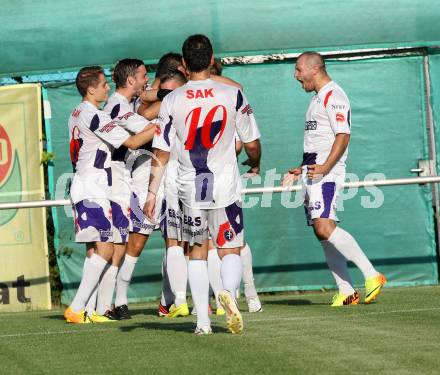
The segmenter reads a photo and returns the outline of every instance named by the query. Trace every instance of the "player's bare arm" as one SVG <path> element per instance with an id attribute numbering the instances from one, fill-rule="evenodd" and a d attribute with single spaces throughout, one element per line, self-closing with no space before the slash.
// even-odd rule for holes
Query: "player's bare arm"
<path id="1" fill-rule="evenodd" d="M 341 133 L 336 135 L 335 140 L 333 144 L 329 155 L 327 159 L 323 165 L 316 164 L 308 166 L 307 171 L 307 177 L 310 179 L 318 178 L 324 176 L 330 172 L 344 153 L 348 146 L 350 138 L 350 134 Z"/>
<path id="2" fill-rule="evenodd" d="M 154 149 L 154 156 L 152 159 L 150 178 L 148 188 L 148 193 L 145 205 L 143 210 L 145 215 L 151 220 L 154 221 L 155 205 L 157 192 L 158 192 L 161 181 L 166 168 L 166 166 L 169 160 L 170 152 L 158 149 Z"/>
<path id="3" fill-rule="evenodd" d="M 151 120 L 157 118 L 159 113 L 160 107 L 161 102 L 157 101 L 158 102 L 151 103 L 147 106 L 143 101 L 140 105 L 138 110 L 138 114 L 144 117 L 149 120 Z"/>
<path id="4" fill-rule="evenodd" d="M 130 136 L 123 144 L 125 146 L 131 149 L 137 149 L 143 145 L 149 142 L 153 139 L 155 133 L 156 125 L 154 124 L 150 124 L 145 127 L 144 131 L 141 132 L 135 135 Z"/>
<path id="5" fill-rule="evenodd" d="M 247 172 L 247 174 L 255 174 L 253 175 L 259 174 L 260 170 L 261 148 L 261 144 L 258 138 L 256 140 L 246 143 L 244 143 L 244 147 L 247 155 L 248 155 L 247 165 L 251 166 L 250 167 L 250 168 Z"/>

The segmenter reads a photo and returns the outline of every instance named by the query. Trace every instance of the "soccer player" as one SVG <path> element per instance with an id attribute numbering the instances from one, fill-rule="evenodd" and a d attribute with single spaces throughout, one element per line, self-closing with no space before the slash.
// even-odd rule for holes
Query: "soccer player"
<path id="1" fill-rule="evenodd" d="M 321 55 L 315 52 L 305 52 L 298 57 L 295 69 L 295 77 L 306 92 L 315 92 L 306 114 L 304 141 L 304 152 L 301 166 L 290 170 L 284 176 L 282 184 L 287 187 L 294 181 L 300 179 L 303 186 L 304 200 L 308 223 L 312 226 L 315 234 L 323 248 L 327 263 L 338 287 L 338 292 L 333 298 L 331 306 L 341 306 L 359 303 L 360 298 L 358 293 L 354 290 L 347 266 L 347 260 L 351 261 L 360 269 L 365 279 L 365 303 L 370 303 L 377 297 L 386 281 L 385 277 L 375 269 L 355 240 L 349 233 L 337 226 L 336 203 L 340 187 L 344 180 L 347 154 L 351 131 L 351 110 L 349 100 L 342 88 L 333 81 L 327 73 L 324 60 Z"/>
<path id="2" fill-rule="evenodd" d="M 240 249 L 240 254 L 243 264 L 243 276 L 244 292 L 249 312 L 253 313 L 258 312 L 262 312 L 262 306 L 255 287 L 254 283 L 252 259 L 252 252 L 247 242 L 245 240 L 245 245 Z M 210 282 L 215 294 L 215 289 L 217 289 L 220 283 L 218 278 L 219 270 L 217 269 L 220 262 L 217 261 L 218 258 L 211 248 L 209 248 L 208 259 L 208 269 Z M 214 63 L 210 69 L 211 77 L 213 77 L 216 81 L 235 86 L 243 90 L 242 86 L 238 83 L 230 78 L 222 76 L 223 67 L 219 59 L 214 59 Z M 238 135 L 236 133 L 235 140 L 235 147 L 237 157 L 242 149 L 242 143 Z M 249 178 L 256 173 L 251 171 L 246 174 Z M 248 161 L 244 161 L 241 165 L 247 165 Z M 216 312 L 220 312 L 218 308 Z"/>
<path id="3" fill-rule="evenodd" d="M 163 182 L 164 186 L 164 198 L 161 209 L 161 229 L 166 242 L 166 271 L 172 292 L 174 296 L 173 304 L 168 307 L 160 304 L 159 309 L 159 315 L 171 318 L 190 315 L 186 299 L 186 292 L 188 279 L 187 264 L 184 253 L 184 244 L 182 240 L 181 229 L 181 211 L 179 203 L 177 186 L 176 181 L 178 176 L 177 171 L 177 159 L 176 148 L 174 148 L 171 153 L 169 161 L 167 165 L 166 174 Z M 185 75 L 180 70 L 170 69 L 164 70 L 163 65 L 159 64 L 158 74 L 160 74 L 160 82 L 159 91 L 162 98 L 187 82 Z"/>
<path id="4" fill-rule="evenodd" d="M 241 203 L 241 183 L 235 153 L 234 134 L 236 130 L 244 144 L 252 168 L 259 168 L 261 149 L 259 140 L 260 134 L 254 118 L 252 109 L 240 89 L 211 80 L 209 70 L 214 61 L 212 47 L 208 38 L 203 35 L 192 35 L 185 40 L 182 48 L 184 65 L 189 73 L 190 81 L 165 97 L 162 103 L 159 118 L 160 130 L 153 140 L 155 156 L 153 163 L 147 200 L 143 210 L 151 219 L 155 214 L 155 200 L 165 166 L 173 147 L 177 147 L 178 155 L 178 185 L 179 197 L 182 203 L 182 238 L 190 243 L 190 258 L 188 266 L 188 275 L 192 295 L 197 311 L 197 325 L 195 333 L 201 335 L 212 333 L 208 314 L 209 290 L 207 263 L 207 251 L 209 232 L 222 260 L 221 273 L 224 290 L 219 293 L 219 299 L 226 313 L 227 327 L 232 333 L 240 333 L 243 329 L 243 320 L 238 308 L 233 294 L 240 284 L 242 272 L 242 263 L 240 257 L 240 248 L 243 244 L 244 230 Z"/>
<path id="5" fill-rule="evenodd" d="M 137 225 L 130 225 L 130 221 L 137 223 L 133 218 L 136 212 L 132 212 L 130 201 L 140 196 L 139 190 L 143 190 L 148 181 L 149 165 L 147 160 L 155 130 L 155 125 L 135 112 L 132 104 L 133 98 L 140 95 L 148 81 L 147 70 L 142 60 L 127 58 L 119 61 L 114 68 L 113 77 L 116 87 L 116 91 L 109 99 L 103 110 L 110 116 L 117 125 L 123 128 L 131 134 L 137 134 L 145 130 L 149 132 L 150 136 L 148 143 L 138 150 L 132 151 L 123 146 L 113 150 L 111 167 L 113 175 L 112 198 L 114 205 L 112 211 L 112 218 L 116 230 L 114 238 L 114 253 L 111 265 L 105 275 L 110 271 L 110 276 L 102 278 L 98 289 L 97 312 L 98 316 L 103 315 L 111 319 L 128 319 L 130 316 L 127 305 L 127 290 L 131 277 L 132 265 L 136 263 L 139 248 L 144 246 L 149 233 L 139 239 L 140 234 L 136 233 Z M 115 307 L 113 315 L 110 310 L 117 274 L 118 278 Z M 139 173 L 134 171 L 139 168 L 146 172 L 141 175 L 141 179 L 137 178 Z M 123 259 L 125 265 L 117 272 Z M 126 253 L 126 242 L 129 242 L 127 254 Z M 142 242 L 137 248 L 133 245 Z M 132 233 L 129 238 L 128 233 L 130 229 Z M 146 223 L 147 229 L 152 230 L 153 224 L 150 229 Z M 134 182 L 138 182 L 137 186 Z"/>
<path id="6" fill-rule="evenodd" d="M 156 118 L 159 112 L 160 107 L 160 103 L 166 93 L 165 91 L 160 91 L 161 79 L 170 72 L 180 71 L 186 78 L 186 71 L 182 64 L 182 56 L 177 53 L 169 52 L 162 56 L 159 60 L 157 65 L 155 78 L 149 90 L 144 91 L 140 96 L 140 105 L 137 112 L 148 119 Z"/>
<path id="7" fill-rule="evenodd" d="M 85 261 L 81 283 L 71 304 L 64 312 L 64 316 L 69 323 L 86 323 L 90 321 L 84 311 L 85 305 L 96 286 L 105 268 L 113 255 L 113 240 L 114 230 L 111 215 L 113 203 L 111 199 L 112 173 L 110 165 L 110 152 L 109 145 L 118 148 L 122 145 L 135 149 L 147 142 L 151 137 L 150 132 L 142 132 L 136 135 L 132 136 L 123 129 L 117 126 L 107 114 L 98 109 L 100 104 L 108 98 L 109 87 L 101 67 L 95 66 L 82 68 L 76 78 L 76 86 L 83 100 L 71 113 L 68 124 L 70 139 L 70 155 L 75 173 L 72 182 L 70 194 L 73 205 L 75 225 L 75 242 L 85 243 L 88 250 L 93 248 L 94 252 Z"/>

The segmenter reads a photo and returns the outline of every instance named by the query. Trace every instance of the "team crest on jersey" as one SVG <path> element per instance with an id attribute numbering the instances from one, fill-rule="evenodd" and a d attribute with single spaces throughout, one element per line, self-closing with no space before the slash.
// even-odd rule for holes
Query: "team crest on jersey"
<path id="1" fill-rule="evenodd" d="M 235 233 L 229 221 L 226 222 L 220 225 L 217 238 L 217 245 L 222 246 L 227 242 L 233 241 L 235 237 Z"/>
<path id="2" fill-rule="evenodd" d="M 235 235 L 232 229 L 226 229 L 223 234 L 224 237 L 227 242 L 228 240 L 228 242 L 233 240 L 235 236 Z"/>
<path id="3" fill-rule="evenodd" d="M 162 135 L 161 134 L 161 129 L 159 125 L 156 125 L 155 130 L 155 134 L 158 136 Z"/>
<path id="4" fill-rule="evenodd" d="M 336 114 L 336 121 L 339 122 L 343 122 L 345 121 L 345 117 L 343 113 L 339 112 L 337 113 Z"/>

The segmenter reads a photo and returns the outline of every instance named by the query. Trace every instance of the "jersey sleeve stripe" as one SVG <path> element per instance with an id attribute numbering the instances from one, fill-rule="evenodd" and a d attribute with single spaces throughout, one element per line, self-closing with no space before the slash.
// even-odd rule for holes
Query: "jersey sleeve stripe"
<path id="1" fill-rule="evenodd" d="M 333 91 L 334 90 L 330 90 L 326 95 L 324 101 L 324 107 L 326 108 L 331 95 L 332 95 Z"/>

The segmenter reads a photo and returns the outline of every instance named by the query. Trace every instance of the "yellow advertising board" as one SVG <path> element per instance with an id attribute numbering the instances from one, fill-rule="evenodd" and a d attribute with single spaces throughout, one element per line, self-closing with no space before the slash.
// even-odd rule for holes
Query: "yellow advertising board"
<path id="1" fill-rule="evenodd" d="M 43 169 L 40 162 L 42 151 L 42 130 L 41 87 L 36 83 L 0 87 L 0 202 L 15 202 L 31 200 L 39 200 L 44 198 L 44 182 Z M 17 209 L 0 210 L 0 313 L 4 311 L 20 311 L 51 308 L 46 227 L 46 216 L 44 207 L 43 208 Z"/>

